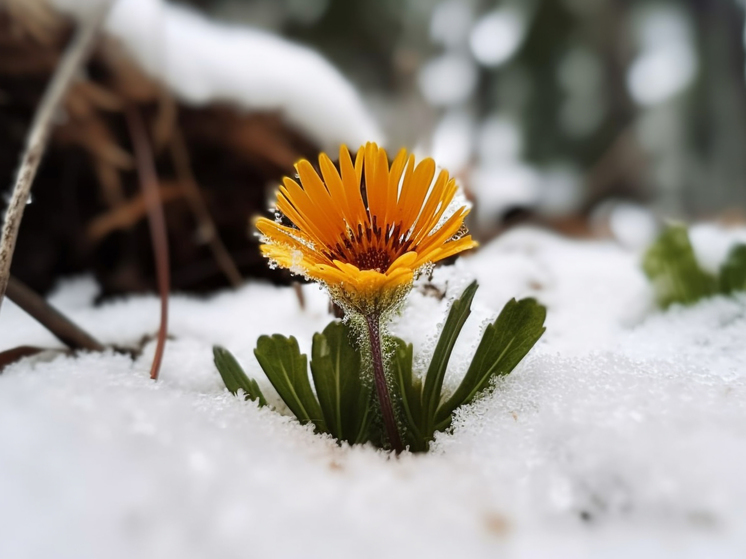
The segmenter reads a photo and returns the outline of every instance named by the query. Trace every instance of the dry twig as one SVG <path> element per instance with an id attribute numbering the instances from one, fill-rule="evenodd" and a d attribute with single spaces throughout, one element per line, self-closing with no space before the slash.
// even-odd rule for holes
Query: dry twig
<path id="1" fill-rule="evenodd" d="M 5 294 L 10 275 L 10 268 L 20 225 L 25 207 L 29 199 L 31 186 L 46 146 L 50 132 L 54 124 L 54 119 L 73 81 L 87 59 L 109 7 L 109 2 L 102 4 L 92 16 L 80 26 L 58 65 L 35 114 L 28 137 L 10 202 L 7 210 L 0 240 L 0 305 Z"/>
<path id="2" fill-rule="evenodd" d="M 161 317 L 155 353 L 151 369 L 151 379 L 157 380 L 164 352 L 168 326 L 168 302 L 170 278 L 167 230 L 159 190 L 158 179 L 153 158 L 153 154 L 142 118 L 136 107 L 132 106 L 127 109 L 127 120 L 135 154 L 137 169 L 141 187 L 148 211 L 148 219 L 156 264 L 156 273 L 159 293 L 161 301 Z"/>
<path id="3" fill-rule="evenodd" d="M 106 348 L 98 341 L 67 318 L 40 296 L 20 281 L 11 276 L 7 286 L 7 297 L 46 328 L 62 342 L 71 349 L 76 350 L 102 351 Z"/>

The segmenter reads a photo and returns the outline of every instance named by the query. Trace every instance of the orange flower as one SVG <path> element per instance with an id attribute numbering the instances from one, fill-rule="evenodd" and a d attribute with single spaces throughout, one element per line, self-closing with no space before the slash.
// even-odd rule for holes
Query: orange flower
<path id="1" fill-rule="evenodd" d="M 463 221 L 470 208 L 455 198 L 460 189 L 446 171 L 440 171 L 434 183 L 435 163 L 428 157 L 415 166 L 414 156 L 402 149 L 390 165 L 385 150 L 370 142 L 359 149 L 354 165 L 347 147 L 340 147 L 339 168 L 323 153 L 319 156 L 320 177 L 310 162 L 302 160 L 295 165 L 301 183 L 286 177 L 278 190 L 276 207 L 279 213 L 277 221 L 259 218 L 255 224 L 261 233 L 261 251 L 272 263 L 324 284 L 340 305 L 367 315 L 381 314 L 397 304 L 411 288 L 414 279 L 424 267 L 477 245 L 466 232 Z"/>

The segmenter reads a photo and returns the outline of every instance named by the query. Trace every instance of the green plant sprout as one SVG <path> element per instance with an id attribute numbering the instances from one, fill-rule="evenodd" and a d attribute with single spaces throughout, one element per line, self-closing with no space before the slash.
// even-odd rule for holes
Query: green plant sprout
<path id="1" fill-rule="evenodd" d="M 471 304 L 478 285 L 474 281 L 452 305 L 425 374 L 421 377 L 413 369 L 413 346 L 394 336 L 384 336 L 384 361 L 398 427 L 405 446 L 412 452 L 427 452 L 437 432 L 446 431 L 451 425 L 454 412 L 491 388 L 494 379 L 510 374 L 543 334 L 546 309 L 534 299 L 510 300 L 495 320 L 487 326 L 466 373 L 460 384 L 452 394 L 443 394 L 443 382 L 453 348 L 471 309 Z M 380 414 L 375 405 L 373 373 L 365 354 L 371 349 L 360 342 L 354 328 L 345 322 L 335 321 L 313 337 L 310 365 L 313 389 L 309 378 L 307 356 L 301 353 L 296 338 L 277 335 L 260 337 L 254 353 L 262 369 L 282 400 L 302 424 L 312 423 L 317 433 L 329 433 L 338 440 L 353 444 L 371 443 L 382 448 L 390 448 Z M 226 348 L 215 346 L 214 351 L 215 364 L 228 390 L 264 406 L 268 404 L 255 380 L 249 378 Z"/>
<path id="2" fill-rule="evenodd" d="M 670 225 L 648 249 L 643 259 L 643 269 L 652 284 L 656 300 L 660 307 L 665 309 L 674 304 L 691 305 L 705 298 L 720 294 L 728 295 L 740 291 L 746 291 L 746 245 L 738 244 L 732 248 L 716 276 L 703 270 L 698 263 L 685 225 Z"/>

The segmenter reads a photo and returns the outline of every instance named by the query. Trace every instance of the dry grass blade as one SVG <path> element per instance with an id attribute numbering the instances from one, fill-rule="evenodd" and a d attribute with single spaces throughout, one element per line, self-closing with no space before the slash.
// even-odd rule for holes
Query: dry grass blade
<path id="1" fill-rule="evenodd" d="M 112 232 L 132 227 L 147 215 L 148 209 L 148 202 L 144 194 L 141 193 L 102 215 L 91 220 L 86 229 L 88 237 L 94 243 L 99 242 Z M 166 204 L 184 198 L 183 186 L 170 182 L 163 181 L 160 186 L 159 193 L 161 204 Z"/>
<path id="2" fill-rule="evenodd" d="M 0 241 L 0 305 L 5 294 L 10 275 L 10 269 L 19 229 L 25 207 L 29 199 L 31 187 L 46 146 L 56 115 L 73 81 L 84 64 L 95 42 L 100 27 L 108 10 L 109 4 L 105 3 L 98 8 L 95 14 L 81 25 L 64 54 L 46 90 L 34 117 L 28 137 L 10 202 L 7 210 Z"/>
<path id="3" fill-rule="evenodd" d="M 128 126 L 134 149 L 137 169 L 141 187 L 147 208 L 148 219 L 156 264 L 156 272 L 158 287 L 161 303 L 161 317 L 157 340 L 156 349 L 151 368 L 151 379 L 157 380 L 164 352 L 168 326 L 168 303 L 170 279 L 168 241 L 166 224 L 162 204 L 159 193 L 160 190 L 151 147 L 141 115 L 136 107 L 132 106 L 126 110 Z"/>

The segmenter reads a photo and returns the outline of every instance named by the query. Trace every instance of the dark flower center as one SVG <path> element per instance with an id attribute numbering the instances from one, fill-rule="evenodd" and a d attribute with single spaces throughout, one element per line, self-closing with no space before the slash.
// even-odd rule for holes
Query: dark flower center
<path id="1" fill-rule="evenodd" d="M 340 241 L 333 247 L 329 246 L 324 253 L 330 260 L 338 260 L 352 264 L 362 270 L 374 270 L 384 274 L 394 260 L 411 249 L 412 242 L 408 235 L 401 235 L 401 223 L 396 225 L 388 224 L 383 231 L 377 224 L 376 216 L 374 216 L 372 225 L 365 226 L 358 224 L 357 231 L 350 230 L 347 234 L 340 236 Z"/>
<path id="2" fill-rule="evenodd" d="M 387 250 L 372 248 L 365 252 L 357 254 L 356 255 L 354 263 L 360 270 L 374 270 L 380 273 L 382 273 L 386 271 L 391 263 L 390 255 Z"/>

